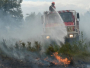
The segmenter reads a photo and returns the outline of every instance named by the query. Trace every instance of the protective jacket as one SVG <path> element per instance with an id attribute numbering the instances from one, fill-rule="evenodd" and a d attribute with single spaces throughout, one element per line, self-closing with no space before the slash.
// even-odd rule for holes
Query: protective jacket
<path id="1" fill-rule="evenodd" d="M 49 9 L 51 12 L 55 10 L 53 9 L 57 9 L 56 8 L 55 6 L 50 6 Z"/>

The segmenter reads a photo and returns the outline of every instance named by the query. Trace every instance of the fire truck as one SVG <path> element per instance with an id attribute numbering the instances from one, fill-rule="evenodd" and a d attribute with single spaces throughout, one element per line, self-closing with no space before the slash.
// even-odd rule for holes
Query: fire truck
<path id="1" fill-rule="evenodd" d="M 80 31 L 79 30 L 79 21 L 80 21 L 79 17 L 79 13 L 78 13 L 74 10 L 60 10 L 62 11 L 57 11 L 61 18 L 62 18 L 63 22 L 65 25 L 67 32 L 67 36 L 65 38 L 66 41 L 70 41 L 70 40 L 74 39 L 78 40 L 79 38 Z M 52 25 L 49 20 L 50 18 L 55 17 L 55 12 L 46 12 L 48 11 L 44 12 L 44 14 L 42 18 L 44 28 L 44 32 L 45 30 L 47 33 L 47 29 L 46 31 L 47 27 L 51 27 L 54 22 L 55 24 L 55 21 L 53 21 Z M 46 35 L 48 34 L 44 35 L 46 38 L 47 39 L 51 38 L 50 37 L 50 35 Z M 59 24 L 56 24 L 52 27 L 54 27 Z"/>

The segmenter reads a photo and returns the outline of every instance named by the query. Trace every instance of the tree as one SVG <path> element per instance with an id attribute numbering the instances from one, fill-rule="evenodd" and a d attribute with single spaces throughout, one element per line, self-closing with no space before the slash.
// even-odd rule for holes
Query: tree
<path id="1" fill-rule="evenodd" d="M 36 16 L 35 12 L 30 13 L 32 14 L 26 14 L 28 15 L 25 19 L 26 22 L 31 22 L 35 21 Z"/>
<path id="2" fill-rule="evenodd" d="M 0 19 L 2 19 L 5 24 L 10 24 L 8 25 L 13 24 L 18 24 L 23 21 L 23 16 L 21 8 L 21 4 L 22 0 L 0 0 L 0 13 L 1 11 L 0 15 Z M 8 23 L 7 21 L 8 19 Z"/>
<path id="3" fill-rule="evenodd" d="M 30 23 L 31 22 L 36 22 L 34 21 L 38 22 L 41 22 L 41 15 L 43 15 L 39 12 L 36 16 L 35 12 L 31 12 L 33 13 L 27 14 L 27 18 L 26 16 L 25 21 Z"/>

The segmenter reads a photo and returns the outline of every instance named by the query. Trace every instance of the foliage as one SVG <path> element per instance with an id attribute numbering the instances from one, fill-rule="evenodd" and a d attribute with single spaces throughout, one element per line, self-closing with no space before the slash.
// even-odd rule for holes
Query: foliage
<path id="1" fill-rule="evenodd" d="M 28 45 L 27 50 L 32 52 L 36 52 L 41 50 L 41 46 L 39 42 L 35 41 L 34 44 L 35 44 L 32 48 L 31 43 L 32 42 L 28 42 Z"/>
<path id="2" fill-rule="evenodd" d="M 40 23 L 41 19 L 40 21 L 41 17 L 41 13 L 35 14 L 35 12 L 33 12 L 29 14 L 28 13 L 25 19 L 25 21 L 30 23 L 31 21 L 31 23 L 35 21 L 38 22 L 39 21 Z"/>
<path id="3" fill-rule="evenodd" d="M 90 51 L 89 53 L 88 48 L 90 48 L 90 44 L 84 42 L 86 41 L 83 39 L 83 34 L 81 31 L 81 39 L 77 42 L 73 42 L 73 44 L 68 43 L 62 44 L 60 45 L 62 46 L 55 45 L 57 44 L 48 45 L 48 47 L 45 52 L 47 55 L 51 55 L 55 52 L 58 52 L 61 56 L 61 54 L 66 56 L 69 57 L 79 57 L 77 58 L 81 57 L 79 58 L 89 57 L 90 55 Z M 41 45 L 38 41 L 35 41 L 33 47 L 31 46 L 31 42 L 27 42 L 28 47 L 27 48 L 28 51 L 35 52 L 39 52 L 40 51 L 42 46 Z M 26 44 L 23 42 L 22 44 L 24 48 Z"/>
<path id="4" fill-rule="evenodd" d="M 49 45 L 48 46 L 48 47 L 44 53 L 47 55 L 51 55 L 50 56 L 54 54 L 52 53 L 58 52 L 58 54 L 64 57 L 67 57 L 71 59 L 74 57 L 75 58 L 77 58 L 80 59 L 78 58 L 82 59 L 86 59 L 86 61 L 89 56 L 90 58 L 90 51 L 87 49 L 90 48 L 90 43 L 85 43 L 85 40 L 83 39 L 83 33 L 81 33 L 81 37 L 82 37 L 78 42 L 73 42 L 73 44 L 68 43 L 62 44 L 60 45 L 62 46 L 55 45 L 57 44 Z M 37 41 L 34 42 L 33 47 L 31 42 L 27 42 L 27 43 L 19 41 L 21 42 L 18 43 L 14 45 L 16 45 L 16 49 L 20 49 L 19 48 L 23 50 L 26 49 L 27 49 L 27 51 L 33 52 L 40 53 L 41 49 L 43 45 L 41 47 L 41 44 Z M 0 49 L 0 54 L 1 54 L 5 53 L 1 50 L 3 49 Z M 4 43 L 3 41 L 3 45 L 6 47 L 5 41 Z"/>
<path id="5" fill-rule="evenodd" d="M 3 25 L 7 25 L 10 24 L 8 25 L 15 24 L 13 25 L 20 24 L 18 23 L 23 21 L 23 16 L 20 3 L 23 1 L 21 0 L 0 0 L 0 21 L 1 19 L 3 23 L 6 23 Z M 7 22 L 8 20 L 8 24 Z"/>
<path id="6" fill-rule="evenodd" d="M 90 51 L 89 53 L 88 48 L 90 48 L 90 45 L 84 42 L 86 41 L 83 39 L 83 33 L 81 31 L 81 39 L 77 42 L 74 41 L 73 44 L 67 43 L 61 45 L 61 47 L 54 45 L 56 47 L 51 46 L 50 45 L 46 51 L 46 54 L 51 55 L 51 51 L 52 53 L 57 52 L 60 54 L 67 55 L 65 56 L 72 57 L 76 57 L 80 58 L 78 57 L 83 58 L 90 57 Z"/>

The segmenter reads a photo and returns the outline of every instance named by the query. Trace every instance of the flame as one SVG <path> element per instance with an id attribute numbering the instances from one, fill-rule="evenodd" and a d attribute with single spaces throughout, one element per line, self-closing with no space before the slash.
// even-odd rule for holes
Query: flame
<path id="1" fill-rule="evenodd" d="M 65 59 L 62 59 L 63 58 L 58 55 L 58 52 L 53 53 L 54 57 L 58 60 L 58 62 L 54 62 L 54 61 L 53 62 L 56 66 L 57 64 L 62 64 L 63 63 L 64 65 L 67 65 L 70 64 L 70 60 L 68 60 L 66 57 Z M 58 63 L 59 62 L 59 63 Z"/>

